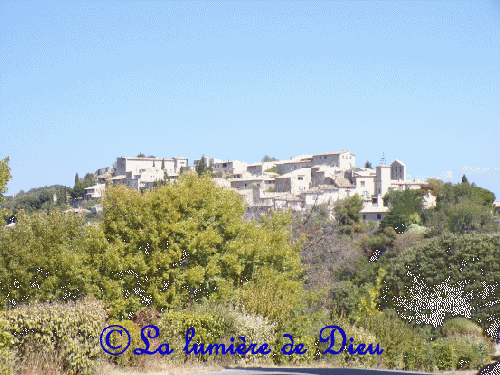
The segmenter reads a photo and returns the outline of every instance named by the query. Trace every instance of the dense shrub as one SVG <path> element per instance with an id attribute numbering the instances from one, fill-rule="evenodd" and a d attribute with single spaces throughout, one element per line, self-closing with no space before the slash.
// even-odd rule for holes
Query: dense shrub
<path id="1" fill-rule="evenodd" d="M 444 342 L 453 345 L 457 358 L 456 368 L 460 369 L 471 369 L 476 370 L 486 365 L 490 362 L 493 352 L 493 348 L 489 340 L 474 334 L 472 335 L 455 335 L 442 339 L 438 339 L 438 342 Z"/>
<path id="2" fill-rule="evenodd" d="M 384 365 L 389 368 L 411 370 L 419 369 L 432 370 L 433 365 L 430 353 L 430 348 L 423 331 L 406 323 L 390 309 L 384 312 L 385 313 L 369 315 L 359 320 L 358 324 L 373 333 L 380 342 L 381 346 L 384 350 L 383 356 Z"/>
<path id="3" fill-rule="evenodd" d="M 444 323 L 441 329 L 444 336 L 448 336 L 460 334 L 461 335 L 473 335 L 479 337 L 483 337 L 483 332 L 480 326 L 472 321 L 468 319 L 461 317 L 457 317 L 448 320 Z"/>
<path id="4" fill-rule="evenodd" d="M 441 370 L 451 370 L 455 369 L 458 358 L 454 345 L 449 342 L 441 340 L 433 344 L 434 359 L 437 367 Z"/>
<path id="5" fill-rule="evenodd" d="M 8 375 L 12 374 L 12 370 L 14 362 L 14 351 L 11 349 L 14 343 L 13 336 L 7 330 L 8 326 L 6 325 L 6 321 L 0 321 L 0 373 Z"/>
<path id="6" fill-rule="evenodd" d="M 141 340 L 141 328 L 131 320 L 125 320 L 121 321 L 112 319 L 107 322 L 106 326 L 118 325 L 126 329 L 130 336 L 130 346 L 125 352 L 119 355 L 109 355 L 109 359 L 114 363 L 121 366 L 136 366 L 143 362 L 144 356 L 136 355 L 134 353 L 134 349 L 139 348 L 144 348 L 143 340 Z M 118 333 L 110 335 L 110 341 L 113 346 L 117 347 L 127 345 L 128 338 L 125 334 L 119 335 Z"/>
<path id="7" fill-rule="evenodd" d="M 106 314 L 101 302 L 87 300 L 74 303 L 41 303 L 0 311 L 0 326 L 7 327 L 7 331 L 13 336 L 13 344 L 21 360 L 29 351 L 49 352 L 62 360 L 63 369 L 71 374 L 91 374 L 95 369 L 98 360 L 102 353 L 99 340 L 105 321 Z"/>

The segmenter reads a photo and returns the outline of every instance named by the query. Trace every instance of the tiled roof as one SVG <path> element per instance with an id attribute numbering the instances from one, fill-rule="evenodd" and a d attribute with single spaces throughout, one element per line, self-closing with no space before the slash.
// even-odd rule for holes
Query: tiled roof
<path id="1" fill-rule="evenodd" d="M 348 179 L 342 177 L 338 177 L 333 180 L 335 185 L 339 187 L 352 188 L 356 187 L 354 186 L 356 185 L 352 185 Z"/>
<path id="2" fill-rule="evenodd" d="M 395 160 L 391 163 L 391 165 L 395 163 L 396 162 L 403 166 L 406 166 L 403 162 L 397 159 Z"/>
<path id="3" fill-rule="evenodd" d="M 341 151 L 329 152 L 325 153 L 315 154 L 312 155 L 313 157 L 318 156 L 322 156 L 333 155 L 342 154 L 350 151 L 346 150 L 343 150 Z M 355 155 L 351 153 L 351 155 L 352 155 L 354 156 Z"/>

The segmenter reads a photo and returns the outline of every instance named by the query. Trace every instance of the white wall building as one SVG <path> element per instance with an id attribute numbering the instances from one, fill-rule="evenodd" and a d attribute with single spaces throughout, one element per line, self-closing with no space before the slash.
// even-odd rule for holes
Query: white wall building
<path id="1" fill-rule="evenodd" d="M 97 184 L 93 186 L 85 188 L 84 191 L 84 199 L 98 198 L 102 197 L 104 193 L 106 188 L 106 184 Z"/>

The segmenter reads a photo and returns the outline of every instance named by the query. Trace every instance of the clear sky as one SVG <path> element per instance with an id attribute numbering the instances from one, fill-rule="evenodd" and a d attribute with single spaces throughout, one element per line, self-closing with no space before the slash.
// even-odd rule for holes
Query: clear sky
<path id="1" fill-rule="evenodd" d="M 464 172 L 470 181 L 493 191 L 500 201 L 500 0 L 468 1 L 220 1 L 101 2 L 26 0 L 0 0 L 0 159 L 9 156 L 13 175 L 7 194 L 53 184 L 73 186 L 75 173 L 82 175 L 113 164 L 117 156 L 136 156 L 139 152 L 159 157 L 186 156 L 191 162 L 202 155 L 257 163 L 266 154 L 283 160 L 298 155 L 347 149 L 355 154 L 358 168 L 368 159 L 377 166 L 384 151 L 387 162 L 398 159 L 404 162 L 411 178 L 433 176 L 457 182 Z"/>

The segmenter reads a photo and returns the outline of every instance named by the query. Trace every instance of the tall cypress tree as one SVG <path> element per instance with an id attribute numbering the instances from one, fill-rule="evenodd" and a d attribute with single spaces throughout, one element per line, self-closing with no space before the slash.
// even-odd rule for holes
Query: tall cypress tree
<path id="1" fill-rule="evenodd" d="M 207 169 L 206 163 L 205 161 L 204 154 L 203 154 L 196 168 L 196 171 L 200 177 Z"/>

